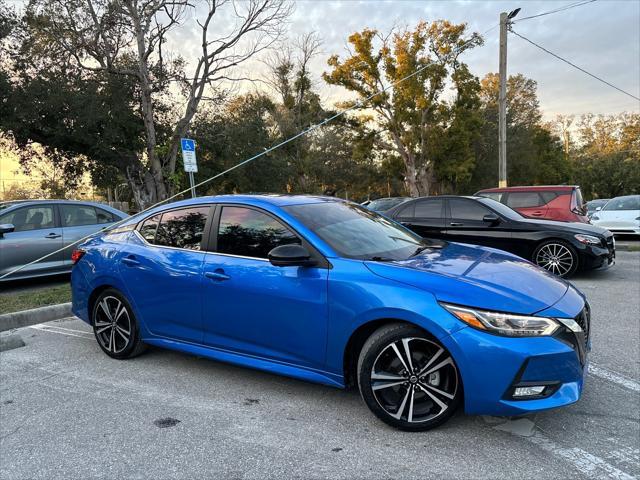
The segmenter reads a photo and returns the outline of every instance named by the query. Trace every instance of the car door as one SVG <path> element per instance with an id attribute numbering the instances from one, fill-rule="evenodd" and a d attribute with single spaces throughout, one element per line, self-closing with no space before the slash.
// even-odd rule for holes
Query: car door
<path id="1" fill-rule="evenodd" d="M 147 218 L 140 223 L 133 236 L 119 254 L 119 271 L 133 304 L 146 327 L 153 334 L 161 337 L 202 343 L 202 270 L 205 257 L 204 246 L 204 233 L 211 218 L 211 206 L 194 206 L 164 212 Z"/>
<path id="2" fill-rule="evenodd" d="M 61 249 L 63 245 L 63 239 L 62 230 L 59 225 L 55 204 L 29 204 L 29 205 L 17 208 L 0 215 L 0 224 L 12 224 L 15 230 L 0 237 L 0 275 L 4 274 L 32 261 Z M 65 270 L 64 259 L 64 252 L 58 252 L 39 262 L 28 266 L 15 274 L 12 278 L 25 277 L 31 275 L 40 275 L 56 273 L 60 273 Z"/>
<path id="3" fill-rule="evenodd" d="M 66 247 L 75 243 L 87 236 L 99 231 L 114 221 L 114 217 L 111 213 L 88 204 L 68 203 L 62 203 L 58 204 L 63 232 L 63 245 Z M 64 260 L 67 265 L 71 266 L 70 250 L 67 250 Z"/>
<path id="4" fill-rule="evenodd" d="M 412 230 L 422 237 L 433 238 L 444 238 L 446 234 L 445 204 L 444 199 L 436 197 L 431 197 L 412 201 L 399 211 L 395 219 Z"/>
<path id="5" fill-rule="evenodd" d="M 524 192 L 508 192 L 502 202 L 511 208 L 517 211 L 524 216 L 534 218 L 546 218 L 548 214 L 548 207 L 547 203 L 540 192 L 534 191 Z"/>
<path id="6" fill-rule="evenodd" d="M 319 368 L 324 364 L 327 330 L 327 293 L 328 269 L 324 266 L 313 267 L 275 266 L 266 259 L 270 250 L 281 245 L 300 243 L 312 250 L 311 246 L 272 214 L 249 206 L 223 205 L 218 208 L 211 233 L 216 233 L 215 252 L 207 254 L 204 267 L 203 310 L 204 341 L 208 345 L 278 361 Z"/>
<path id="7" fill-rule="evenodd" d="M 511 251 L 512 228 L 509 221 L 478 202 L 467 198 L 448 198 L 447 238 L 452 241 L 488 246 L 504 250 Z M 498 221 L 488 221 L 484 219 L 488 216 L 496 217 Z"/>

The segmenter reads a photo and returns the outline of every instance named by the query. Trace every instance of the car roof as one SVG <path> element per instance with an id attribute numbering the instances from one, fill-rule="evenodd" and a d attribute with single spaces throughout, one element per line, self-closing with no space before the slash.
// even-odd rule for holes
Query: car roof
<path id="1" fill-rule="evenodd" d="M 557 191 L 570 191 L 580 187 L 576 185 L 542 185 L 540 186 L 525 186 L 503 187 L 498 187 L 480 190 L 476 193 L 493 193 L 510 192 L 533 191 L 550 191 L 548 190 Z"/>
<path id="2" fill-rule="evenodd" d="M 73 204 L 88 205 L 96 207 L 116 213 L 127 215 L 127 213 L 103 203 L 85 200 L 48 199 L 43 199 L 39 200 L 35 199 L 29 199 L 27 200 L 23 200 L 4 202 L 0 202 L 10 204 L 1 212 L 4 213 L 19 207 L 21 208 L 28 205 L 39 204 Z"/>
<path id="3" fill-rule="evenodd" d="M 270 205 L 278 207 L 283 207 L 304 204 L 345 201 L 345 200 L 336 197 L 313 195 L 285 194 L 224 194 L 226 195 L 205 196 L 187 199 L 171 203 L 164 204 L 161 209 L 178 207 L 211 203 L 235 203 L 235 202 L 258 206 L 263 205 Z"/>

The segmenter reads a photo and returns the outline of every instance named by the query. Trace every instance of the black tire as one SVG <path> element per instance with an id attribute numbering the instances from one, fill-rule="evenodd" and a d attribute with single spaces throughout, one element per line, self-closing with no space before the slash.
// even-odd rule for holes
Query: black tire
<path id="1" fill-rule="evenodd" d="M 579 264 L 579 258 L 575 249 L 568 243 L 562 240 L 555 240 L 542 241 L 536 248 L 531 259 L 533 263 L 549 272 L 562 278 L 568 278 L 574 274 L 578 268 Z"/>
<path id="2" fill-rule="evenodd" d="M 116 359 L 125 359 L 134 357 L 142 353 L 147 348 L 140 338 L 139 327 L 130 304 L 124 296 L 116 289 L 110 288 L 102 292 L 94 302 L 92 310 L 91 322 L 93 326 L 94 335 L 100 348 L 109 356 Z"/>
<path id="3" fill-rule="evenodd" d="M 384 422 L 398 429 L 409 431 L 425 431 L 441 425 L 451 417 L 459 406 L 462 396 L 462 383 L 454 360 L 443 346 L 423 330 L 407 324 L 395 323 L 384 326 L 377 330 L 367 339 L 360 352 L 357 370 L 358 385 L 362 398 L 372 412 Z M 413 371 L 401 374 L 405 367 Z"/>

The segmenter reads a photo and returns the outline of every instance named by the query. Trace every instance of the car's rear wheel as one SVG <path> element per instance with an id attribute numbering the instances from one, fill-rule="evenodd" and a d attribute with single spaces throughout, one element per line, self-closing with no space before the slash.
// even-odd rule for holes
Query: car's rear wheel
<path id="1" fill-rule="evenodd" d="M 412 431 L 422 431 L 431 429 L 447 421 L 454 413 L 460 402 L 462 390 L 456 365 L 449 352 L 434 339 L 430 338 L 422 329 L 405 324 L 392 324 L 380 328 L 366 341 L 360 353 L 358 365 L 358 384 L 363 399 L 372 412 L 386 423 L 400 429 Z"/>
<path id="2" fill-rule="evenodd" d="M 101 349 L 112 358 L 121 359 L 130 358 L 142 353 L 145 347 L 140 338 L 138 325 L 130 305 L 121 293 L 114 289 L 107 289 L 99 295 L 94 303 L 92 313 L 92 323 L 95 337 Z"/>
<path id="3" fill-rule="evenodd" d="M 566 278 L 572 275 L 578 269 L 578 256 L 574 249 L 567 243 L 559 240 L 552 240 L 541 243 L 534 252 L 532 260 L 538 266 L 560 277 Z"/>

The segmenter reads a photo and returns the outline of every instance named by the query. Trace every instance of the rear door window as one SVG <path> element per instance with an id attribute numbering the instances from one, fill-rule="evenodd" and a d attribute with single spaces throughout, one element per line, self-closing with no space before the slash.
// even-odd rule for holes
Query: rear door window
<path id="1" fill-rule="evenodd" d="M 439 219 L 443 217 L 442 213 L 443 209 L 444 201 L 441 199 L 430 199 L 426 200 L 421 200 L 415 203 L 415 211 L 414 216 L 417 218 L 432 218 Z"/>
<path id="2" fill-rule="evenodd" d="M 456 198 L 451 198 L 449 202 L 451 213 L 451 219 L 457 220 L 478 221 L 482 222 L 485 215 L 491 214 L 493 212 L 472 200 Z"/>
<path id="3" fill-rule="evenodd" d="M 94 207 L 89 205 L 76 205 L 63 204 L 59 205 L 62 222 L 62 227 L 70 227 L 88 225 L 94 225 L 98 223 L 96 211 Z"/>
<path id="4" fill-rule="evenodd" d="M 157 228 L 155 239 L 155 245 L 192 250 L 201 250 L 202 246 L 202 241 L 207 218 L 210 207 L 204 206 L 170 211 L 163 213 Z"/>
<path id="5" fill-rule="evenodd" d="M 159 225 L 161 214 L 157 214 L 143 221 L 138 230 L 141 236 L 148 242 L 154 244 L 158 225 Z"/>

